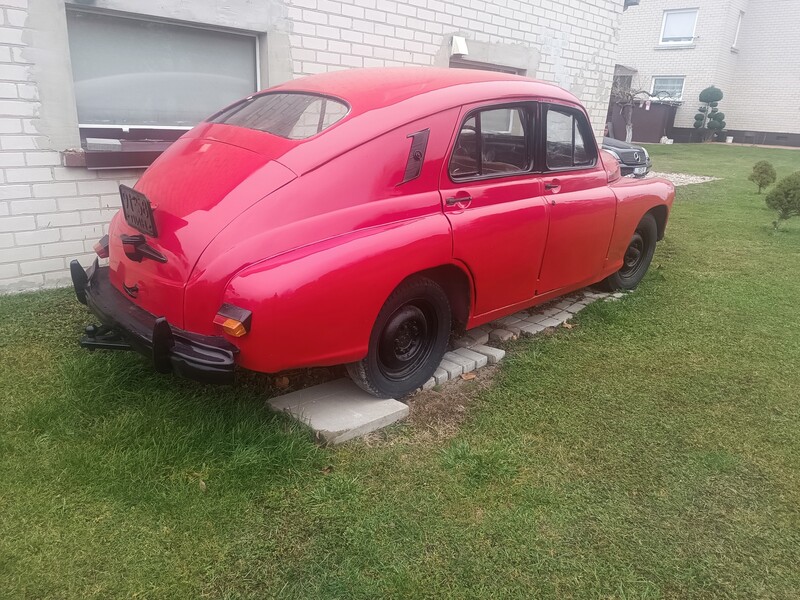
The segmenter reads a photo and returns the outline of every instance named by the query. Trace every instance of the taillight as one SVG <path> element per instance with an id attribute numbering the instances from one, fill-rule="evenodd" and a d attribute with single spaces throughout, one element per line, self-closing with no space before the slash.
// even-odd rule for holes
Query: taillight
<path id="1" fill-rule="evenodd" d="M 109 235 L 104 235 L 99 241 L 94 244 L 93 248 L 99 258 L 104 259 L 109 257 Z"/>
<path id="2" fill-rule="evenodd" d="M 214 324 L 221 328 L 224 333 L 234 337 L 241 337 L 248 333 L 250 327 L 252 314 L 248 310 L 226 303 L 221 306 L 213 321 Z"/>

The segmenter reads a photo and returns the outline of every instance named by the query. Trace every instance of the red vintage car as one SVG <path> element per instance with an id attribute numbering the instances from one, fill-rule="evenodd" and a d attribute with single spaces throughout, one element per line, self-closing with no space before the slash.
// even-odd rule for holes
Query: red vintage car
<path id="1" fill-rule="evenodd" d="M 590 284 L 630 290 L 642 280 L 665 228 L 675 189 L 668 181 L 621 179 L 617 160 L 598 148 L 586 112 L 573 95 L 553 85 L 501 73 L 453 69 L 403 68 L 351 70 L 306 77 L 254 94 L 218 112 L 180 138 L 142 175 L 134 189 L 121 188 L 122 208 L 95 249 L 109 266 L 70 264 L 76 293 L 102 323 L 88 327 L 81 344 L 86 348 L 137 349 L 151 357 L 157 370 L 210 382 L 232 382 L 235 366 L 270 373 L 293 368 L 345 364 L 357 385 L 379 397 L 400 397 L 420 387 L 439 365 L 453 327 L 469 329 Z"/>

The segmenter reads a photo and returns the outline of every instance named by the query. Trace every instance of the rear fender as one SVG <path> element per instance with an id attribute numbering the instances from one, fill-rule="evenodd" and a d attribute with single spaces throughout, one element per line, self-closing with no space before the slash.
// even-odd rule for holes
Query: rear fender
<path id="1" fill-rule="evenodd" d="M 666 219 L 673 203 L 675 193 L 673 184 L 667 180 L 658 178 L 643 179 L 622 178 L 610 185 L 618 200 L 616 219 L 606 263 L 605 275 L 618 271 L 622 265 L 624 255 L 637 226 L 646 213 L 658 207 L 666 211 L 660 233 L 663 237 L 663 230 L 666 226 Z"/>
<path id="2" fill-rule="evenodd" d="M 252 329 L 246 336 L 233 340 L 240 350 L 237 361 L 242 367 L 257 371 L 272 372 L 299 367 L 333 365 L 361 360 L 366 354 L 372 326 L 385 300 L 403 279 L 414 273 L 449 263 L 452 259 L 451 235 L 446 217 L 438 214 L 359 231 L 288 252 L 246 268 L 233 277 L 226 287 L 224 301 L 252 311 Z"/>

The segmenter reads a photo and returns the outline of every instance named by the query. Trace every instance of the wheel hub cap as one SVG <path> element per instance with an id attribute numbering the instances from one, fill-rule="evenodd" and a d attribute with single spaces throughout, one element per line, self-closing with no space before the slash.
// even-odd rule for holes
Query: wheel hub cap
<path id="1" fill-rule="evenodd" d="M 378 354 L 378 361 L 382 372 L 389 379 L 403 379 L 415 370 L 428 359 L 433 344 L 432 335 L 435 330 L 430 314 L 426 314 L 422 307 L 412 304 L 406 304 L 397 310 L 389 319 L 384 327 L 379 339 Z"/>
<path id="2" fill-rule="evenodd" d="M 636 232 L 633 237 L 624 257 L 624 261 L 623 274 L 631 273 L 638 267 L 644 254 L 644 240 L 639 232 Z"/>

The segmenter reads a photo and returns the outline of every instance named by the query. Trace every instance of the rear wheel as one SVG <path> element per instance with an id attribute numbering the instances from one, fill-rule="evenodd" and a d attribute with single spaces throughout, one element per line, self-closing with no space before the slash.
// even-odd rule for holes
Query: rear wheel
<path id="1" fill-rule="evenodd" d="M 653 215 L 648 212 L 642 219 L 637 227 L 625 253 L 621 269 L 604 280 L 601 285 L 609 290 L 628 290 L 633 289 L 640 283 L 647 271 L 651 262 L 656 247 L 658 230 L 656 221 Z"/>
<path id="2" fill-rule="evenodd" d="M 382 398 L 397 398 L 407 395 L 420 387 L 431 377 L 438 366 L 447 347 L 451 324 L 451 313 L 447 296 L 440 286 L 430 279 L 419 277 L 404 282 L 389 297 L 378 315 L 371 334 L 367 356 L 361 361 L 347 365 L 348 373 L 356 384 L 367 392 Z"/>

